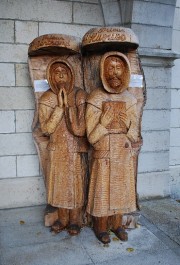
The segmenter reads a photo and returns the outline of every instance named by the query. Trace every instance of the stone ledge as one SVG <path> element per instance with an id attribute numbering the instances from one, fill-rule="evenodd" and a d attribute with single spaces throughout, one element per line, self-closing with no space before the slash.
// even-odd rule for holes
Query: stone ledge
<path id="1" fill-rule="evenodd" d="M 172 60 L 179 59 L 180 57 L 180 53 L 175 52 L 171 50 L 158 49 L 146 48 L 140 48 L 138 49 L 140 56 L 145 57 L 149 57 L 164 58 L 168 58 Z"/>
<path id="2" fill-rule="evenodd" d="M 143 66 L 152 67 L 157 67 L 172 68 L 174 65 L 174 61 L 180 58 L 180 53 L 175 52 L 171 50 L 158 49 L 144 48 L 139 48 L 139 53 L 142 63 Z"/>

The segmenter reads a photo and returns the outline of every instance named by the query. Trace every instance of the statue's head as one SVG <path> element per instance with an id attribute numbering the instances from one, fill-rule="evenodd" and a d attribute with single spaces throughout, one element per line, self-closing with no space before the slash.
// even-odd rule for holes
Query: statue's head
<path id="1" fill-rule="evenodd" d="M 72 88 L 74 77 L 72 69 L 70 65 L 66 62 L 62 60 L 54 60 L 48 65 L 47 69 L 47 73 L 48 81 L 52 91 L 56 94 L 58 94 L 58 93 L 61 88 L 65 88 L 68 93 Z"/>
<path id="2" fill-rule="evenodd" d="M 60 87 L 64 85 L 68 82 L 69 78 L 71 78 L 70 73 L 70 71 L 66 65 L 62 63 L 54 63 L 56 64 L 52 65 L 51 71 L 52 81 L 58 86 L 56 87 Z"/>
<path id="3" fill-rule="evenodd" d="M 130 79 L 130 69 L 129 62 L 126 56 L 118 52 L 109 52 L 104 55 L 101 60 L 101 77 L 104 88 L 106 90 L 111 93 L 120 93 L 127 89 Z"/>

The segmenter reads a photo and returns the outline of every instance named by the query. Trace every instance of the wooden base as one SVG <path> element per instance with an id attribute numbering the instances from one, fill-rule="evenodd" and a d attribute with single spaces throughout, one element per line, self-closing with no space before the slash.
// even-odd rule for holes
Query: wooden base
<path id="1" fill-rule="evenodd" d="M 57 219 L 58 221 L 58 208 L 54 207 L 50 205 L 47 205 L 45 209 L 44 220 L 46 228 L 47 227 L 49 227 L 53 225 L 54 224 Z"/>
<path id="2" fill-rule="evenodd" d="M 140 214 L 138 213 L 133 213 L 131 214 L 123 215 L 122 220 L 122 224 L 123 228 L 128 229 L 134 229 L 138 227 L 139 217 L 140 219 Z"/>

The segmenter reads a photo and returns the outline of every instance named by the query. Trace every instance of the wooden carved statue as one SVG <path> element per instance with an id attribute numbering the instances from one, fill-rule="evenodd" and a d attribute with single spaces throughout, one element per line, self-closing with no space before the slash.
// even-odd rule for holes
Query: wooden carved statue
<path id="1" fill-rule="evenodd" d="M 105 244 L 110 242 L 109 229 L 113 231 L 120 240 L 125 241 L 128 239 L 128 235 L 124 228 L 127 224 L 123 224 L 123 216 L 136 211 L 138 207 L 136 186 L 137 180 L 137 161 L 138 153 L 142 144 L 141 127 L 142 108 L 145 101 L 142 81 L 143 77 L 139 67 L 139 61 L 134 50 L 138 47 L 137 39 L 132 32 L 127 29 L 119 28 L 97 28 L 89 31 L 84 37 L 82 42 L 84 66 L 85 75 L 84 80 L 86 88 L 90 93 L 87 100 L 86 119 L 86 123 L 87 137 L 92 147 L 91 161 L 90 166 L 90 178 L 88 198 L 87 211 L 92 217 L 94 233 L 100 241 Z M 138 69 L 139 72 L 132 76 L 131 70 Z M 132 78 L 140 78 L 141 82 L 132 82 Z"/>
<path id="2" fill-rule="evenodd" d="M 137 183 L 137 175 L 138 155 L 142 144 L 141 127 L 142 112 L 146 97 L 143 72 L 137 51 L 138 39 L 130 29 L 119 27 L 112 28 L 94 28 L 87 32 L 83 38 L 81 47 L 82 58 L 80 54 L 80 41 L 75 37 L 59 34 L 49 34 L 38 37 L 29 45 L 29 66 L 32 83 L 35 92 L 36 108 L 32 127 L 35 144 L 38 152 L 41 169 L 45 182 L 47 197 L 47 206 L 45 212 L 45 226 L 50 226 L 52 231 L 57 233 L 67 228 L 70 235 L 77 235 L 82 225 L 85 207 L 88 216 L 92 217 L 94 231 L 98 239 L 105 244 L 110 242 L 109 229 L 113 231 L 117 237 L 125 241 L 129 238 L 125 228 L 135 227 L 135 213 L 138 208 Z M 87 138 L 91 146 L 89 157 L 90 180 L 87 186 L 88 167 L 87 162 L 88 143 Z M 86 92 L 82 89 L 84 83 Z M 85 92 L 89 93 L 88 98 Z"/>
<path id="3" fill-rule="evenodd" d="M 59 44 L 56 50 L 50 42 L 52 51 L 56 51 L 56 56 L 45 55 L 44 62 L 49 61 L 46 64 L 46 78 L 48 81 L 49 89 L 41 95 L 38 101 L 38 118 L 37 127 L 35 127 L 34 132 L 36 142 L 41 161 L 46 165 L 44 171 L 48 206 L 46 210 L 45 224 L 51 226 L 51 230 L 57 233 L 66 228 L 71 236 L 79 233 L 82 223 L 82 214 L 85 200 L 86 182 L 86 161 L 87 145 L 85 136 L 85 109 L 86 93 L 80 88 L 76 88 L 75 81 L 78 76 L 78 70 L 80 65 L 79 57 L 75 56 L 73 60 L 68 59 L 72 56 L 72 47 L 68 46 L 71 41 L 70 36 L 60 35 L 54 36 L 59 40 Z M 46 137 L 46 147 L 42 150 L 43 137 Z M 44 42 L 49 38 L 52 42 L 52 36 L 44 35 Z M 43 61 L 41 55 L 38 61 Z M 61 53 L 63 47 L 63 57 Z"/>

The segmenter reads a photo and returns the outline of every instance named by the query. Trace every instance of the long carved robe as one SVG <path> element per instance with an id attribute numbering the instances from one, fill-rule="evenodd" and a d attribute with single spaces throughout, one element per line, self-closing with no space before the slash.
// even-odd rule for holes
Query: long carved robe
<path id="1" fill-rule="evenodd" d="M 95 217 L 109 216 L 120 213 L 121 214 L 131 212 L 136 210 L 135 174 L 133 164 L 133 152 L 130 139 L 136 141 L 138 136 L 136 110 L 136 99 L 126 90 L 119 94 L 114 94 L 108 93 L 99 89 L 95 89 L 90 95 L 87 101 L 86 121 L 87 135 L 89 141 L 93 147 L 91 171 L 89 189 L 87 212 Z M 109 105 L 114 111 L 114 117 L 110 125 L 106 128 L 101 125 L 100 118 L 103 112 Z M 121 121 L 120 116 L 120 112 L 123 112 L 126 118 L 125 122 Z"/>
<path id="2" fill-rule="evenodd" d="M 85 133 L 85 123 L 84 119 L 85 109 L 85 92 L 80 89 L 71 91 L 68 95 L 68 101 L 69 109 L 68 107 L 62 115 L 62 110 L 58 105 L 57 95 L 50 90 L 44 93 L 40 100 L 39 109 L 39 118 L 41 130 L 44 134 L 49 136 L 48 151 L 49 160 L 48 163 L 46 187 L 47 189 L 47 202 L 53 206 L 70 209 L 78 208 L 84 206 L 85 188 L 86 165 L 85 156 L 85 152 L 87 152 L 87 146 L 86 139 L 83 137 Z"/>

